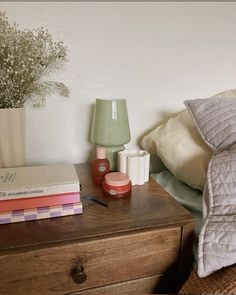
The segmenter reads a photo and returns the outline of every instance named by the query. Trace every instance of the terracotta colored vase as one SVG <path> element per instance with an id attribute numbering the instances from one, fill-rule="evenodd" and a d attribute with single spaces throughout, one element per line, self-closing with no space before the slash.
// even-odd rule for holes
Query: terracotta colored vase
<path id="1" fill-rule="evenodd" d="M 12 108 L 8 109 L 0 109 L 0 167 L 11 167 L 24 166 L 25 162 L 25 121 L 24 108 Z"/>

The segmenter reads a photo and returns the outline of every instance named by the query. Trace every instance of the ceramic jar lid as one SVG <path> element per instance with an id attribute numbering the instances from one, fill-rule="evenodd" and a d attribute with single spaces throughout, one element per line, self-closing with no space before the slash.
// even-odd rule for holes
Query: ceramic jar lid
<path id="1" fill-rule="evenodd" d="M 105 180 L 106 184 L 110 185 L 111 186 L 123 186 L 129 184 L 129 176 L 127 174 L 120 172 L 113 172 L 105 175 Z"/>

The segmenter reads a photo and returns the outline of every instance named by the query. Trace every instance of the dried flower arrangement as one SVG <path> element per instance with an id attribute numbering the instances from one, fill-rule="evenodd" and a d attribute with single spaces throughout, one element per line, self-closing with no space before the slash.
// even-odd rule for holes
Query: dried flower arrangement
<path id="1" fill-rule="evenodd" d="M 31 100 L 34 106 L 40 106 L 45 103 L 45 97 L 47 94 L 57 92 L 61 95 L 67 97 L 69 96 L 69 90 L 62 82 L 47 81 L 43 80 L 43 77 L 47 76 L 52 70 L 57 69 L 67 60 L 66 53 L 66 48 L 62 41 L 54 42 L 51 35 L 47 31 L 42 28 L 31 30 L 28 29 L 20 30 L 16 24 L 10 24 L 5 13 L 0 11 L 0 108 L 22 108 L 27 100 Z"/>

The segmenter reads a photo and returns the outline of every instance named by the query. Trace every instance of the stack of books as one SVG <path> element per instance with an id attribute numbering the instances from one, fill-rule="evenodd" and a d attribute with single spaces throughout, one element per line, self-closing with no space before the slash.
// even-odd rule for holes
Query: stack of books
<path id="1" fill-rule="evenodd" d="M 10 223 L 33 220 L 57 217 L 78 214 L 82 214 L 82 204 L 80 201 L 80 184 L 74 165 L 70 164 L 65 164 L 61 165 L 39 166 L 26 167 L 8 168 L 0 168 L 0 224 Z"/>

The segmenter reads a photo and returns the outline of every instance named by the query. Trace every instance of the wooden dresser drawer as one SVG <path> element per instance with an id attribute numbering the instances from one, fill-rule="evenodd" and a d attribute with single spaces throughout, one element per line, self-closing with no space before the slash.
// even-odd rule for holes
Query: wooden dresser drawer
<path id="1" fill-rule="evenodd" d="M 10 294 L 53 294 L 58 295 L 116 283 L 128 280 L 137 279 L 162 274 L 177 261 L 180 248 L 181 227 L 161 230 L 154 230 L 106 238 L 76 243 L 33 250 L 0 256 L 0 293 L 5 295 Z M 72 271 L 76 265 L 83 265 L 87 277 L 86 281 L 80 284 L 74 282 L 72 275 Z"/>
<path id="2" fill-rule="evenodd" d="M 130 294 L 155 294 L 160 292 L 157 289 L 159 285 L 162 281 L 164 277 L 164 274 L 160 275 L 158 275 L 137 279 L 113 284 L 99 287 L 80 291 L 71 293 L 70 295 L 108 295 L 123 294 L 121 295 Z M 163 294 L 162 290 L 160 294 Z"/>

